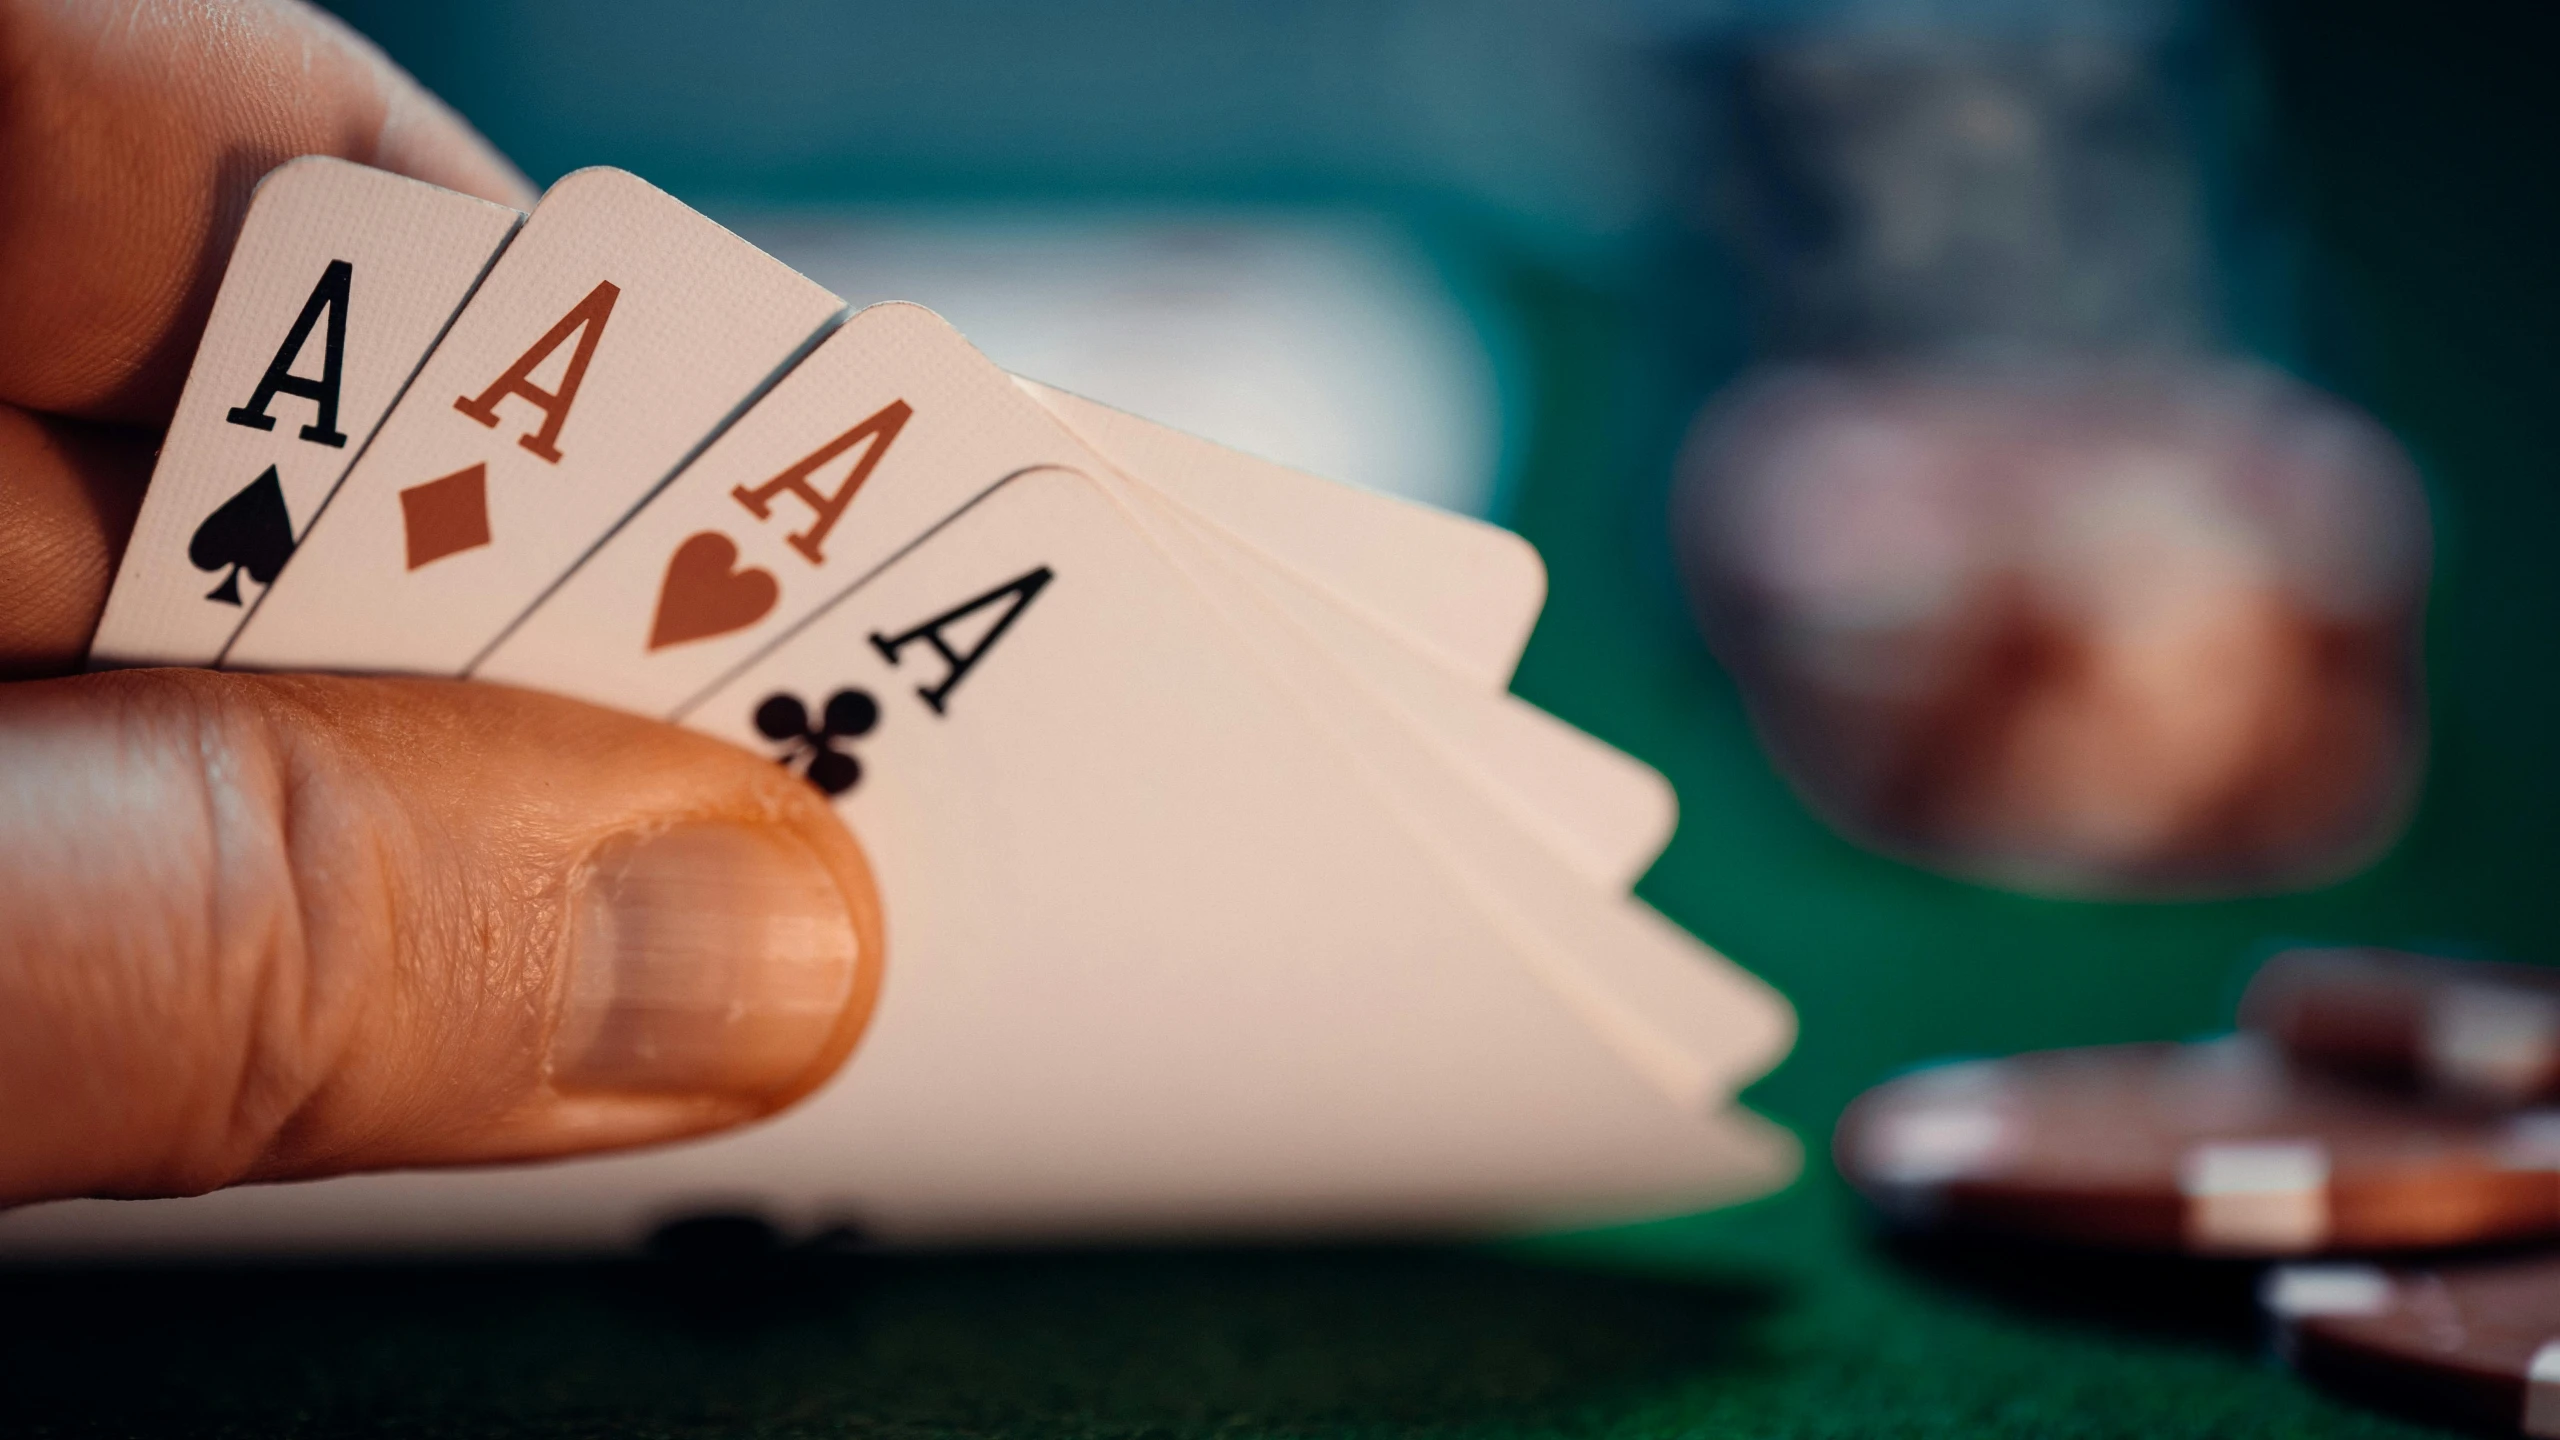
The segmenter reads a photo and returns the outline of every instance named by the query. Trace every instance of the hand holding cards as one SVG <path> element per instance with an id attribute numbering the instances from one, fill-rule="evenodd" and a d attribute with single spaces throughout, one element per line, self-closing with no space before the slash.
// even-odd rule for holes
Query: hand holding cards
<path id="1" fill-rule="evenodd" d="M 1502 693 L 1542 590 L 1534 555 L 1502 532 L 1267 465 L 1003 374 L 927 310 L 895 303 L 858 312 L 631 175 L 591 169 L 562 180 L 530 218 L 336 161 L 283 168 L 255 202 L 96 645 L 95 661 L 416 672 L 537 687 L 683 724 L 770 755 L 831 797 L 876 864 L 890 948 L 872 1031 L 826 1088 L 772 1123 L 710 1142 L 529 1170 L 364 1177 L 121 1206 L 76 1201 L 0 1216 L 0 1249 L 623 1243 L 689 1208 L 751 1209 L 792 1230 L 848 1225 L 893 1240 L 1375 1227 L 1485 1228 L 1679 1211 L 1765 1190 L 1792 1170 L 1793 1144 L 1730 1100 L 1785 1049 L 1791 1023 L 1783 1001 L 1623 893 L 1669 833 L 1670 794 L 1654 773 Z"/>

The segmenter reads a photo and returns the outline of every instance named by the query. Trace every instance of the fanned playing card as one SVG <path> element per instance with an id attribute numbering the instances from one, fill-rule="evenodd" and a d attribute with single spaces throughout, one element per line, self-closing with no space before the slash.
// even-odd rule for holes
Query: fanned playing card
<path id="1" fill-rule="evenodd" d="M 1381 629 L 1462 674 L 1498 689 L 1506 686 L 1546 595 L 1543 565 L 1526 541 L 1493 525 L 1311 477 L 1031 380 L 1016 381 L 1082 441 L 1121 472 L 1144 477 L 1154 491 L 1298 577 L 1327 591 Z"/>
<path id="2" fill-rule="evenodd" d="M 521 1170 L 359 1177 L 144 1204 L 71 1202 L 0 1215 L 0 1251 L 619 1245 L 684 1212 L 748 1209 L 792 1230 L 847 1226 L 893 1241 L 1398 1227 L 1473 1230 L 1687 1210 L 1767 1189 L 1793 1169 L 1793 1142 L 1730 1102 L 1788 1043 L 1784 1001 L 1624 893 L 1669 833 L 1672 801 L 1658 775 L 1501 692 L 1544 592 L 1534 552 L 1496 528 L 1328 484 L 1000 372 L 926 310 L 884 304 L 843 320 L 833 298 L 631 176 L 589 170 L 555 186 L 452 325 L 299 546 L 257 484 L 202 508 L 205 548 L 266 593 L 225 663 L 454 674 L 545 688 L 689 725 L 765 754 L 831 797 L 870 852 L 884 892 L 890 952 L 874 1027 L 837 1078 L 777 1121 L 710 1141 Z M 274 341 L 285 382 L 322 374 L 307 342 Z M 119 586 L 204 572 L 176 549 Z"/>
<path id="3" fill-rule="evenodd" d="M 253 197 L 91 649 L 91 667 L 212 664 L 279 571 L 342 475 L 360 455 L 416 368 L 524 217 L 505 207 L 349 162 L 308 156 L 270 172 Z"/>

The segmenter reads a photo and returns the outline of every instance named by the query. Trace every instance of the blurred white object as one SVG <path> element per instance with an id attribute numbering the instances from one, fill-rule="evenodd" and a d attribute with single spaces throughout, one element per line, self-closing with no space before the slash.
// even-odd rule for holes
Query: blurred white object
<path id="1" fill-rule="evenodd" d="M 1495 370 L 1481 333 L 1426 252 L 1393 226 L 1352 218 L 1277 218 L 1228 212 L 1101 217 L 862 210 L 727 216 L 738 232 L 857 306 L 897 298 L 934 308 L 1004 368 L 1257 456 L 1334 479 L 1467 514 L 1490 517 L 1500 495 L 1501 415 Z"/>

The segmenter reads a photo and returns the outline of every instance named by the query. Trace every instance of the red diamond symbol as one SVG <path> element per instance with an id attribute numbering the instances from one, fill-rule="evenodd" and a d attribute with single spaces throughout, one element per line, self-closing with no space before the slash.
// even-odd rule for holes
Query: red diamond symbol
<path id="1" fill-rule="evenodd" d="M 489 544 L 491 538 L 486 501 L 485 465 L 476 463 L 466 469 L 399 492 L 403 512 L 407 550 L 407 569 L 414 570 L 443 557 Z"/>

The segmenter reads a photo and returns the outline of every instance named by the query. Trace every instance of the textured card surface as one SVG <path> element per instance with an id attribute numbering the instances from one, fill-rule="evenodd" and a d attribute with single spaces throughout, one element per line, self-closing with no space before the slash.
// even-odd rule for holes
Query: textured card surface
<path id="1" fill-rule="evenodd" d="M 257 187 L 158 460 L 90 652 L 91 667 L 211 664 L 222 651 L 444 329 L 524 217 L 507 207 L 346 161 L 307 156 L 277 167 Z"/>
<path id="2" fill-rule="evenodd" d="M 1175 503 L 1299 578 L 1324 590 L 1379 627 L 1483 685 L 1505 687 L 1534 626 L 1545 596 L 1544 565 L 1527 541 L 1494 525 L 1295 471 L 1046 385 L 1018 378 L 1017 383 L 1116 469 L 1145 481 Z"/>
<path id="3" fill-rule="evenodd" d="M 1283 575 L 1267 557 L 1145 486 L 1190 545 L 1224 568 L 1331 663 L 1418 731 L 1517 826 L 1524 827 L 1591 883 L 1620 891 L 1633 885 L 1667 844 L 1677 823 L 1677 796 L 1666 779 L 1649 766 L 1506 692 L 1493 692 L 1403 645 L 1389 632 Z"/>
<path id="4" fill-rule="evenodd" d="M 1527 542 L 1499 527 L 1291 470 L 1018 376 L 1017 383 L 1119 474 L 1144 485 L 1182 517 L 1187 531 L 1308 632 L 1311 638 L 1433 736 L 1488 794 L 1508 799 L 1514 814 L 1587 876 L 1608 887 L 1631 886 L 1660 853 L 1677 823 L 1676 796 L 1658 772 L 1503 691 L 1545 596 L 1543 565 Z M 1499 698 L 1486 705 L 1474 693 L 1491 688 Z"/>
<path id="5" fill-rule="evenodd" d="M 454 674 L 843 312 L 835 297 L 647 183 L 616 169 L 585 169 L 556 183 L 472 298 L 223 658 L 231 666 Z"/>
<path id="6" fill-rule="evenodd" d="M 1424 847 L 1459 877 L 1475 903 L 1508 925 L 1521 953 L 1563 1000 L 1678 1103 L 1704 1113 L 1775 1062 L 1793 1040 L 1793 1013 L 1776 993 L 1632 898 L 1599 892 L 1534 829 L 1500 807 L 1499 790 L 1477 785 L 1449 762 L 1444 737 L 1325 645 L 1323 630 L 1293 622 L 1286 609 L 1201 548 L 1176 538 L 1185 525 L 1168 505 L 1131 485 L 1105 477 L 1105 487 L 1117 486 L 1128 512 L 1212 606 L 1232 636 L 1293 694 L 1305 719 L 1330 737 Z"/>

